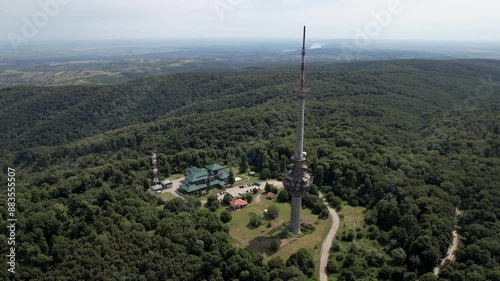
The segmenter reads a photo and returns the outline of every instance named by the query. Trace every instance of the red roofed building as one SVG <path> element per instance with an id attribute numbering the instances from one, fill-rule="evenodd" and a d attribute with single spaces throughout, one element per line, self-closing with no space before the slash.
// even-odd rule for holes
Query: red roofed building
<path id="1" fill-rule="evenodd" d="M 248 205 L 248 202 L 244 200 L 240 199 L 236 199 L 231 201 L 230 200 L 230 205 L 231 209 L 236 210 L 234 209 L 239 209 Z"/>
<path id="2" fill-rule="evenodd" d="M 273 199 L 275 195 L 273 192 L 268 192 L 267 195 L 268 200 L 269 199 Z"/>

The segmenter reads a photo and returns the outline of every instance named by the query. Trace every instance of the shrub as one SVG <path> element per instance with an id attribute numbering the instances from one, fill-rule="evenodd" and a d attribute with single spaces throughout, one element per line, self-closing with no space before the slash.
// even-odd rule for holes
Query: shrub
<path id="1" fill-rule="evenodd" d="M 310 209 L 312 209 L 315 205 L 317 202 L 317 201 L 319 198 L 311 194 L 305 194 L 302 199 L 302 205 Z M 319 214 L 319 213 L 320 212 L 316 213 Z"/>
<path id="2" fill-rule="evenodd" d="M 327 207 L 321 202 L 316 202 L 313 207 L 312 210 L 312 214 L 319 215 L 323 210 L 327 210 Z"/>
<path id="3" fill-rule="evenodd" d="M 332 244 L 330 251 L 333 252 L 339 252 L 340 250 L 340 243 L 333 241 Z"/>
<path id="4" fill-rule="evenodd" d="M 286 265 L 289 266 L 293 266 L 298 268 L 306 275 L 311 277 L 314 272 L 315 264 L 313 258 L 310 253 L 306 249 L 302 248 L 303 249 L 300 249 L 295 253 L 291 255 L 287 261 Z"/>
<path id="5" fill-rule="evenodd" d="M 279 248 L 278 242 L 274 239 L 271 241 L 270 248 L 273 251 L 277 251 Z"/>
<path id="6" fill-rule="evenodd" d="M 313 186 L 312 184 L 308 192 L 308 193 L 316 196 L 319 196 L 319 194 L 317 186 L 313 184 Z"/>
<path id="7" fill-rule="evenodd" d="M 213 195 L 211 195 L 207 198 L 207 202 L 205 203 L 205 207 L 210 208 L 210 204 L 211 206 L 212 202 L 216 201 L 219 202 L 217 198 L 217 196 L 212 194 Z"/>
<path id="8" fill-rule="evenodd" d="M 316 228 L 311 224 L 304 224 L 302 225 L 301 226 L 301 231 L 306 234 L 309 233 L 310 233 L 314 232 Z"/>
<path id="9" fill-rule="evenodd" d="M 327 264 L 327 268 L 326 268 L 328 273 L 331 274 L 339 273 L 340 271 L 340 269 L 336 262 L 333 260 L 329 259 Z"/>
<path id="10" fill-rule="evenodd" d="M 349 253 L 357 254 L 360 250 L 360 248 L 358 244 L 356 243 L 351 243 L 348 250 Z"/>
<path id="11" fill-rule="evenodd" d="M 278 195 L 277 197 L 277 201 L 280 202 L 284 203 L 289 201 L 290 199 L 289 193 L 285 190 L 281 190 Z"/>
<path id="12" fill-rule="evenodd" d="M 366 254 L 365 256 L 366 262 L 367 260 L 368 265 L 376 267 L 380 267 L 385 264 L 385 259 L 383 255 L 373 250 L 369 250 Z"/>
<path id="13" fill-rule="evenodd" d="M 406 253 L 403 248 L 398 248 L 391 251 L 391 257 L 392 257 L 394 262 L 399 265 L 403 264 L 406 259 Z"/>
<path id="14" fill-rule="evenodd" d="M 342 208 L 342 199 L 339 197 L 335 196 L 333 192 L 328 192 L 325 197 L 332 207 L 338 211 L 340 211 Z"/>
<path id="15" fill-rule="evenodd" d="M 345 241 L 352 242 L 354 238 L 354 232 L 351 230 L 350 230 L 342 236 L 342 240 Z"/>
<path id="16" fill-rule="evenodd" d="M 233 200 L 233 196 L 231 194 L 227 193 L 224 195 L 223 202 L 224 204 L 229 205 L 231 200 Z"/>
<path id="17" fill-rule="evenodd" d="M 279 213 L 279 208 L 275 205 L 271 205 L 268 209 L 267 214 L 270 218 L 274 219 L 278 217 Z"/>
<path id="18" fill-rule="evenodd" d="M 230 212 L 226 210 L 224 210 L 220 215 L 220 219 L 223 223 L 227 223 L 232 220 L 232 216 Z"/>
<path id="19" fill-rule="evenodd" d="M 329 217 L 329 213 L 327 209 L 323 209 L 325 210 L 322 210 L 320 214 L 318 216 L 319 219 L 327 219 Z"/>
<path id="20" fill-rule="evenodd" d="M 284 228 L 282 232 L 281 233 L 281 237 L 285 239 L 289 238 L 293 236 L 290 230 L 288 229 L 290 228 Z"/>
<path id="21" fill-rule="evenodd" d="M 369 234 L 370 233 L 373 233 L 376 229 L 377 228 L 373 225 L 370 225 L 368 229 Z"/>
<path id="22" fill-rule="evenodd" d="M 210 207 L 208 207 L 210 211 L 215 212 L 220 206 L 220 202 L 217 200 L 213 201 L 212 201 L 209 206 Z"/>
<path id="23" fill-rule="evenodd" d="M 259 179 L 264 180 L 266 180 L 270 178 L 271 176 L 270 170 L 268 168 L 264 168 L 266 169 L 263 169 L 260 173 Z"/>
<path id="24" fill-rule="evenodd" d="M 266 181 L 265 187 L 264 189 L 266 193 L 269 192 L 275 193 L 276 194 L 278 193 L 278 189 L 274 185 L 270 184 L 267 182 Z"/>
<path id="25" fill-rule="evenodd" d="M 344 261 L 343 266 L 344 268 L 348 268 L 354 265 L 355 265 L 356 260 L 356 256 L 353 254 L 347 254 Z"/>
<path id="26" fill-rule="evenodd" d="M 244 199 L 249 203 L 251 203 L 253 200 L 253 198 L 251 194 L 250 193 L 246 193 L 248 194 L 245 194 Z"/>
<path id="27" fill-rule="evenodd" d="M 249 226 L 253 228 L 259 227 L 262 223 L 262 218 L 254 213 L 250 213 L 249 215 L 250 217 Z"/>

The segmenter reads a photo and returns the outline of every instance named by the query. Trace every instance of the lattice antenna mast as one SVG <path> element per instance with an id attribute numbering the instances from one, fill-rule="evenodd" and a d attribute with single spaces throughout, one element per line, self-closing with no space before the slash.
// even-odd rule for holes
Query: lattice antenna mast
<path id="1" fill-rule="evenodd" d="M 155 185 L 159 184 L 160 181 L 159 180 L 157 164 L 157 152 L 156 150 L 152 150 L 152 163 L 153 167 L 152 172 L 153 170 L 153 176 L 152 181 L 153 185 Z"/>

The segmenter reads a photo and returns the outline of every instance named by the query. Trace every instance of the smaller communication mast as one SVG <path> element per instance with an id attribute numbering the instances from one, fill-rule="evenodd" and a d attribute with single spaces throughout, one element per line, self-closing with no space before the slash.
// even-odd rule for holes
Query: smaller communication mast
<path id="1" fill-rule="evenodd" d="M 154 186 L 159 184 L 160 183 L 158 174 L 157 161 L 157 151 L 153 149 L 151 153 L 152 153 L 152 160 L 153 170 L 152 168 L 153 173 L 152 184 Z"/>

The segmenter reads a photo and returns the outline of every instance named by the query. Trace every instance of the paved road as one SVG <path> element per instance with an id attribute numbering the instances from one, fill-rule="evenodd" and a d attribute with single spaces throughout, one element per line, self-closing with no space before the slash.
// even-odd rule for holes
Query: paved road
<path id="1" fill-rule="evenodd" d="M 443 259 L 440 265 L 443 265 L 447 260 L 454 261 L 455 261 L 456 257 L 455 254 L 458 249 L 459 244 L 459 240 L 458 235 L 456 230 L 452 231 L 453 237 L 453 242 L 451 246 L 449 248 L 447 252 L 447 256 Z M 434 276 L 438 276 L 440 272 L 440 270 L 439 266 L 434 269 Z M 457 209 L 456 209 L 456 215 L 458 216 L 464 213 L 463 212 Z"/>
<path id="2" fill-rule="evenodd" d="M 326 268 L 328 260 L 330 249 L 332 245 L 332 242 L 339 228 L 339 217 L 335 210 L 331 207 L 329 203 L 324 199 L 322 194 L 319 194 L 328 208 L 330 215 L 333 220 L 333 222 L 329 232 L 327 236 L 323 242 L 321 250 L 320 264 L 319 268 L 320 272 L 320 281 L 327 281 L 328 279 L 326 272 Z"/>

